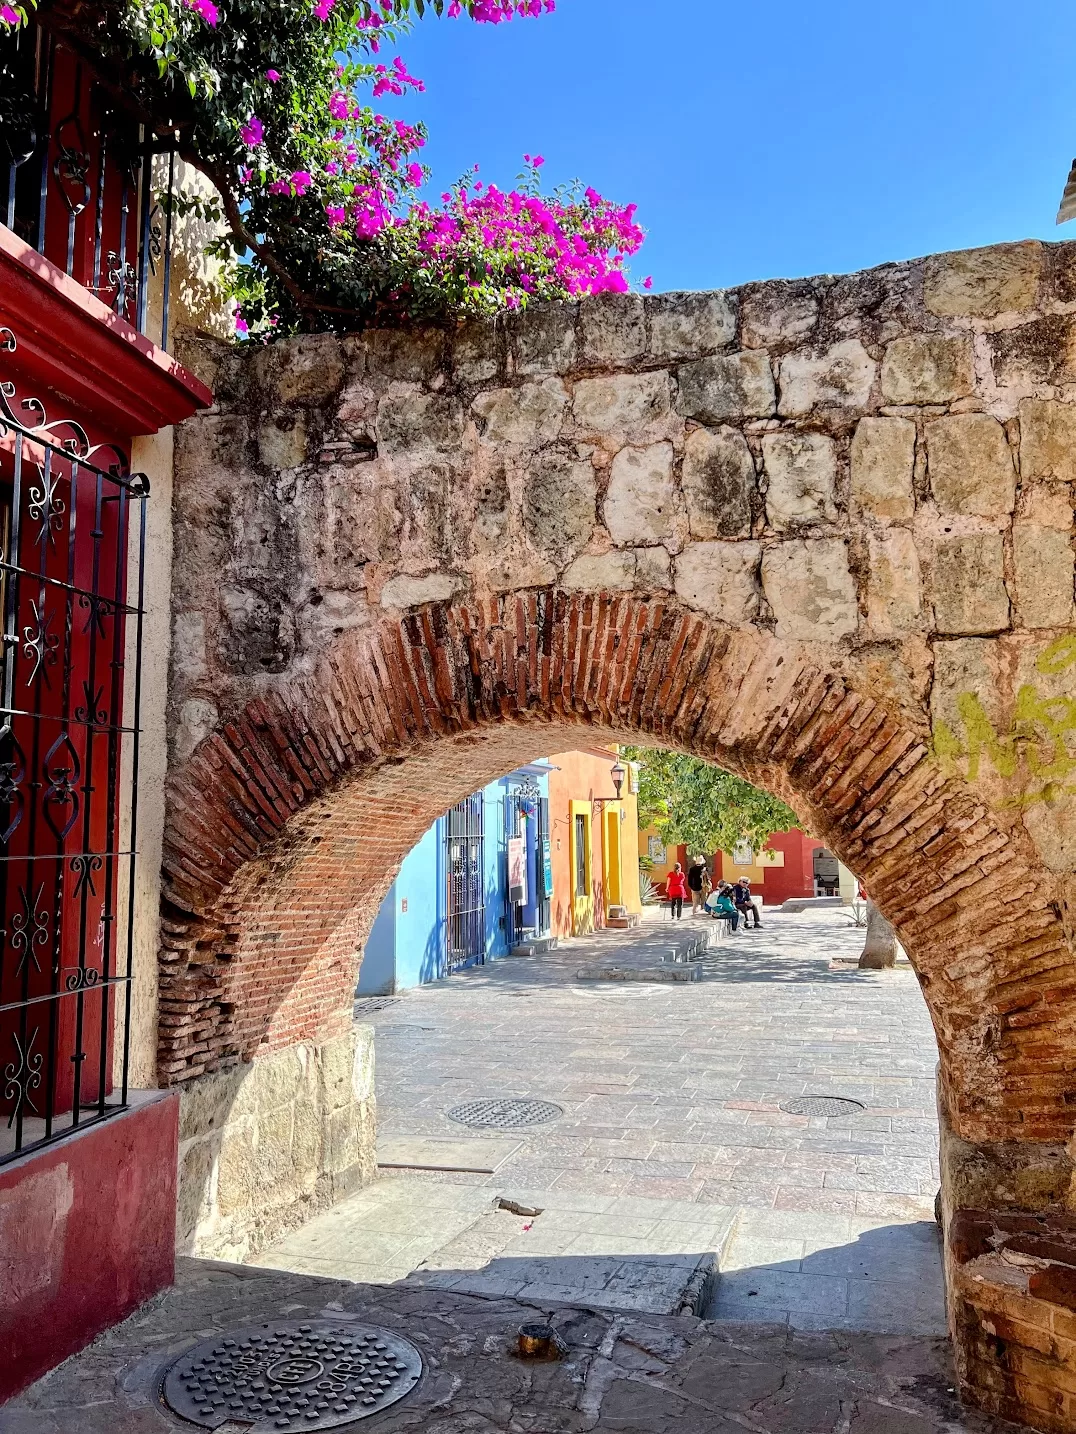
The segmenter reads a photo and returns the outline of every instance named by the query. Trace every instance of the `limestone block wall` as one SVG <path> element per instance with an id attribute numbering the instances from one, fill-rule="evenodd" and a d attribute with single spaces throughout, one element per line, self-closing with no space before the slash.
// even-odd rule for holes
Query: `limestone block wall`
<path id="1" fill-rule="evenodd" d="M 369 1182 L 375 1172 L 376 1121 L 373 1028 L 361 1025 L 322 1045 L 299 1044 L 232 1067 L 184 1088 L 181 1100 L 177 1242 L 180 1253 L 243 1260 L 297 1225 Z"/>
<path id="2" fill-rule="evenodd" d="M 1071 902 L 1076 874 L 1076 635 L 1074 631 L 1073 484 L 1076 480 L 1076 246 L 1030 242 L 891 265 L 856 275 L 760 283 L 721 293 L 608 296 L 445 329 L 304 336 L 242 351 L 192 337 L 180 356 L 214 387 L 218 403 L 177 432 L 169 786 L 160 980 L 159 1072 L 166 1082 L 228 1086 L 228 1066 L 345 1036 L 357 951 L 400 858 L 439 810 L 522 760 L 596 736 L 658 741 L 712 759 L 780 791 L 869 886 L 915 963 L 940 1040 L 946 1228 L 967 1208 L 1058 1219 L 1076 1207 L 1072 1151 L 1076 1102 L 1076 969 Z M 979 1340 L 992 1294 L 979 1295 L 949 1239 L 947 1269 L 972 1312 L 953 1315 L 969 1394 L 1051 1429 L 1022 1373 L 1040 1336 L 1017 1328 Z"/>

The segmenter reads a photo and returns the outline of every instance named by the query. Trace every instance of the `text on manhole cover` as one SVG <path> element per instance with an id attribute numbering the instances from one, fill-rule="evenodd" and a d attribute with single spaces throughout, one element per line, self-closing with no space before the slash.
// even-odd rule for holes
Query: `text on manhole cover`
<path id="1" fill-rule="evenodd" d="M 451 1120 L 473 1127 L 485 1127 L 512 1129 L 547 1123 L 564 1114 L 562 1108 L 550 1102 L 515 1098 L 477 1100 L 463 1103 L 448 1109 L 447 1114 Z"/>
<path id="2" fill-rule="evenodd" d="M 281 1322 L 239 1329 L 202 1342 L 181 1356 L 167 1371 L 161 1394 L 174 1413 L 204 1428 L 215 1429 L 229 1422 L 250 1428 L 250 1434 L 278 1434 L 282 1431 L 331 1429 L 377 1413 L 409 1395 L 421 1378 L 422 1364 L 418 1350 L 405 1339 L 387 1330 L 357 1324 L 314 1321 L 305 1324 Z"/>

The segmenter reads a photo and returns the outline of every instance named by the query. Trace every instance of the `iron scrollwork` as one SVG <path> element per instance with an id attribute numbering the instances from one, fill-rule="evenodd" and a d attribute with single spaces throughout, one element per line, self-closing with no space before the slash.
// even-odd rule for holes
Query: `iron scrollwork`
<path id="1" fill-rule="evenodd" d="M 24 911 L 15 913 L 12 918 L 12 931 L 10 942 L 12 949 L 22 954 L 15 976 L 21 975 L 30 959 L 37 970 L 41 971 L 35 948 L 47 946 L 49 939 L 49 912 L 41 903 L 44 893 L 43 881 L 34 894 L 25 886 L 20 887 L 19 894 Z"/>
<path id="2" fill-rule="evenodd" d="M 27 397 L 20 400 L 20 406 L 26 413 L 38 417 L 36 422 L 19 418 L 10 404 L 16 397 L 16 385 L 9 380 L 0 381 L 0 434 L 6 434 L 10 424 L 43 441 L 61 449 L 72 457 L 85 458 L 91 449 L 85 429 L 77 421 L 68 419 L 49 422 L 43 403 L 37 397 Z M 0 352 L 13 353 L 17 348 L 17 339 L 12 329 L 0 325 Z"/>
<path id="3" fill-rule="evenodd" d="M 78 755 L 66 731 L 55 740 L 46 755 L 43 769 L 47 784 L 44 793 L 42 805 L 45 818 L 57 839 L 62 842 L 74 826 L 80 810 L 78 783 L 81 772 L 81 766 Z M 69 811 L 69 816 L 62 825 L 53 819 L 53 808 Z"/>
<path id="4" fill-rule="evenodd" d="M 61 477 L 52 466 L 38 464 L 39 484 L 30 486 L 28 494 L 28 511 L 32 520 L 40 525 L 36 540 L 39 544 L 47 538 L 49 546 L 55 547 L 54 534 L 63 529 L 63 516 L 66 511 L 65 501 L 56 494 Z"/>
<path id="5" fill-rule="evenodd" d="M 71 868 L 78 875 L 72 899 L 78 901 L 84 889 L 88 889 L 90 896 L 96 896 L 96 888 L 93 877 L 94 873 L 101 872 L 103 865 L 103 857 L 99 854 L 77 854 L 71 858 Z"/>
<path id="6" fill-rule="evenodd" d="M 8 809 L 8 824 L 0 836 L 0 843 L 7 844 L 23 818 L 25 801 L 22 785 L 26 776 L 25 755 L 9 726 L 0 736 L 0 753 L 4 754 L 0 761 L 0 804 Z"/>
<path id="7" fill-rule="evenodd" d="M 23 654 L 26 659 L 34 661 L 25 685 L 31 686 L 40 671 L 46 687 L 50 686 L 47 668 L 56 664 L 59 644 L 59 636 L 50 632 L 53 614 L 45 609 L 44 602 L 39 610 L 36 600 L 30 599 L 30 605 L 34 620 L 34 624 L 23 627 Z"/>
<path id="8" fill-rule="evenodd" d="M 55 134 L 58 151 L 53 167 L 61 197 L 72 219 L 76 217 L 89 205 L 91 191 L 88 176 L 91 161 L 80 121 L 76 113 L 72 112 L 57 127 Z"/>
<path id="9" fill-rule="evenodd" d="M 8 1123 L 9 1130 L 25 1105 L 36 1114 L 37 1109 L 28 1092 L 38 1089 L 42 1083 L 43 1054 L 33 1050 L 38 1033 L 36 1026 L 24 1045 L 17 1032 L 11 1033 L 16 1052 L 16 1060 L 9 1063 L 4 1070 L 4 1099 L 14 1102 Z"/>

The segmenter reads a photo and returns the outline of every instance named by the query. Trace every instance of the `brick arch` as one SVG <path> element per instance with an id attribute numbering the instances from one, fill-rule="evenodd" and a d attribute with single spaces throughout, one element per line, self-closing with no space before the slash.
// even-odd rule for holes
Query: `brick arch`
<path id="1" fill-rule="evenodd" d="M 1034 855 L 1003 831 L 968 786 L 944 777 L 917 735 L 875 700 L 808 659 L 801 648 L 760 633 L 735 633 L 668 600 L 623 593 L 584 595 L 541 589 L 483 601 L 433 604 L 337 639 L 313 673 L 248 704 L 200 746 L 171 780 L 161 963 L 161 1075 L 180 1082 L 263 1047 L 337 1035 L 349 1021 L 356 953 L 399 862 L 435 816 L 460 797 L 525 759 L 571 742 L 575 733 L 664 744 L 716 762 L 784 796 L 859 875 L 898 929 L 918 972 L 940 1041 L 943 1091 L 953 1132 L 970 1141 L 1063 1140 L 1072 1132 L 1074 960 Z"/>

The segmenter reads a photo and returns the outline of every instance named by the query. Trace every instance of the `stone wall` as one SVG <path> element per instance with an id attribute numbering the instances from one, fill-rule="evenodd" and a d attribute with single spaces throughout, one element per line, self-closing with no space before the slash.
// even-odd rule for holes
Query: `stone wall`
<path id="1" fill-rule="evenodd" d="M 232 1067 L 185 1087 L 181 1099 L 177 1243 L 180 1252 L 227 1259 L 245 1259 L 319 1211 L 367 1184 L 376 1171 L 373 1028 L 354 1025 L 349 1032 L 320 1045 L 299 1044 Z"/>
<path id="2" fill-rule="evenodd" d="M 725 293 L 605 297 L 446 330 L 308 336 L 243 351 L 192 339 L 183 358 L 214 385 L 218 404 L 178 433 L 170 772 L 161 979 L 160 1073 L 167 1082 L 226 1082 L 228 1064 L 342 1036 L 348 1025 L 358 949 L 401 857 L 439 810 L 526 758 L 598 739 L 657 741 L 711 759 L 779 792 L 865 882 L 915 963 L 940 1041 L 947 1229 L 965 1208 L 1060 1219 L 1073 1205 L 1076 995 L 1070 902 L 1076 870 L 1076 638 L 1073 631 L 1073 483 L 1076 479 L 1076 246 L 1030 243 L 935 257 L 850 276 L 755 284 Z M 1018 1377 L 1022 1346 L 997 1337 L 990 1369 L 968 1357 L 963 1378 L 986 1403 L 991 1379 L 1027 1418 L 1039 1418 Z M 953 1327 L 970 1351 L 969 1323 Z"/>

